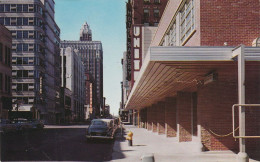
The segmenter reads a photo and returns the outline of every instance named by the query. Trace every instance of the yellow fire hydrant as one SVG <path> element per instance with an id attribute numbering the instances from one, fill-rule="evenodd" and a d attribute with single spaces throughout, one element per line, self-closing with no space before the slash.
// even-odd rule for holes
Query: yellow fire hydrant
<path id="1" fill-rule="evenodd" d="M 127 135 L 126 140 L 128 140 L 128 145 L 131 146 L 132 146 L 132 144 L 133 134 L 130 130 Z"/>

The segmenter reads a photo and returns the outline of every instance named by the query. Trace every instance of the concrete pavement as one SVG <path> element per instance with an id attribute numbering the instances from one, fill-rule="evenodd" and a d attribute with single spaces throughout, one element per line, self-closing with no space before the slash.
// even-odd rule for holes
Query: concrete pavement
<path id="1" fill-rule="evenodd" d="M 135 162 L 142 161 L 140 156 L 147 154 L 153 154 L 156 162 L 161 162 L 236 162 L 237 155 L 230 151 L 221 151 L 199 152 L 200 143 L 184 143 L 186 142 L 181 143 L 177 142 L 176 138 L 168 138 L 164 135 L 158 135 L 158 133 L 154 133 L 143 128 L 138 128 L 134 126 L 130 125 L 125 125 L 125 132 L 124 136 L 125 138 L 128 131 L 132 131 L 134 135 L 133 138 L 133 146 L 128 146 L 128 141 L 123 138 L 120 140 L 116 140 L 113 148 L 112 161 L 119 162 Z M 250 162 L 257 162 L 254 160 L 250 159 Z"/>

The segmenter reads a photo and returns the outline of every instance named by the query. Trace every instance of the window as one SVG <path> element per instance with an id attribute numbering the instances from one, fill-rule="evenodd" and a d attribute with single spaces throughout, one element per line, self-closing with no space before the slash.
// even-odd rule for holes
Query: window
<path id="1" fill-rule="evenodd" d="M 2 17 L 0 17 L 0 24 L 4 25 L 4 18 Z"/>
<path id="2" fill-rule="evenodd" d="M 148 9 L 144 9 L 144 17 L 146 17 L 144 18 L 149 17 L 149 10 Z"/>
<path id="3" fill-rule="evenodd" d="M 23 37 L 24 39 L 28 39 L 28 31 L 23 31 Z"/>
<path id="4" fill-rule="evenodd" d="M 5 4 L 5 12 L 10 12 L 10 4 Z"/>
<path id="5" fill-rule="evenodd" d="M 155 18 L 159 18 L 160 14 L 159 16 L 159 9 L 154 9 L 154 16 Z"/>
<path id="6" fill-rule="evenodd" d="M 10 63 L 11 59 L 11 55 L 10 48 L 9 49 L 6 45 L 5 48 L 5 64 L 9 66 L 11 66 L 11 61 Z"/>
<path id="7" fill-rule="evenodd" d="M 33 26 L 34 24 L 34 17 L 29 17 L 28 24 L 29 22 L 29 25 Z"/>
<path id="8" fill-rule="evenodd" d="M 169 37 L 170 36 L 169 42 L 169 46 L 176 46 L 176 23 L 174 23 L 171 28 L 170 33 Z"/>
<path id="9" fill-rule="evenodd" d="M 5 18 L 5 23 L 3 23 L 7 26 L 10 26 L 10 18 L 8 17 Z"/>
<path id="10" fill-rule="evenodd" d="M 19 26 L 23 25 L 23 21 L 22 17 L 18 17 L 17 20 L 17 25 Z"/>
<path id="11" fill-rule="evenodd" d="M 154 3 L 159 4 L 160 2 L 160 0 L 154 0 Z"/>
<path id="12" fill-rule="evenodd" d="M 0 90 L 3 90 L 3 75 L 4 74 L 0 73 Z"/>
<path id="13" fill-rule="evenodd" d="M 17 63 L 18 65 L 22 65 L 23 61 L 22 62 L 22 57 L 17 57 Z"/>
<path id="14" fill-rule="evenodd" d="M 23 12 L 28 12 L 28 4 L 23 4 Z"/>
<path id="15" fill-rule="evenodd" d="M 144 0 L 144 3 L 149 3 L 151 1 L 149 0 Z"/>
<path id="16" fill-rule="evenodd" d="M 20 4 L 17 4 L 17 12 L 22 12 L 22 6 L 24 5 Z"/>
<path id="17" fill-rule="evenodd" d="M 29 61 L 28 57 L 23 57 L 23 65 L 28 65 L 29 64 L 28 61 Z"/>
<path id="18" fill-rule="evenodd" d="M 17 48 L 16 52 L 21 52 L 22 50 L 22 44 L 17 44 Z"/>
<path id="19" fill-rule="evenodd" d="M 29 12 L 34 12 L 34 4 L 29 4 L 29 8 L 28 6 Z"/>
<path id="20" fill-rule="evenodd" d="M 22 39 L 23 37 L 23 32 L 21 31 L 17 31 L 17 39 Z"/>
<path id="21" fill-rule="evenodd" d="M 4 12 L 4 4 L 0 4 L 0 12 Z"/>
<path id="22" fill-rule="evenodd" d="M 34 31 L 29 31 L 29 39 L 33 39 L 34 37 Z"/>
<path id="23" fill-rule="evenodd" d="M 28 19 L 29 18 L 25 17 L 23 19 L 23 25 L 26 25 L 24 26 L 28 25 Z"/>
<path id="24" fill-rule="evenodd" d="M 11 4 L 11 12 L 16 12 L 17 11 L 17 7 L 16 4 Z"/>
<path id="25" fill-rule="evenodd" d="M 4 44 L 0 43 L 0 61 L 2 61 L 3 53 L 3 45 Z"/>
<path id="26" fill-rule="evenodd" d="M 23 44 L 23 51 L 28 51 L 28 44 Z"/>
<path id="27" fill-rule="evenodd" d="M 180 24 L 181 24 L 180 28 L 181 34 L 180 32 L 181 38 L 181 42 L 184 42 L 185 40 L 191 33 L 194 29 L 194 4 L 193 0 L 188 0 L 190 1 L 187 1 L 180 13 L 181 20 Z"/>
<path id="28" fill-rule="evenodd" d="M 11 17 L 11 25 L 15 26 L 16 24 L 17 26 L 17 18 L 15 17 Z"/>
<path id="29" fill-rule="evenodd" d="M 29 44 L 29 51 L 33 52 L 34 50 L 34 44 Z"/>

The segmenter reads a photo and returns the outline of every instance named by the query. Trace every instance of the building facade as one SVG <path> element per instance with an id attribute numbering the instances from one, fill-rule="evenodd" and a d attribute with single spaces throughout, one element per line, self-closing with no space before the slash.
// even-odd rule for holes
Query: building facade
<path id="1" fill-rule="evenodd" d="M 13 107 L 13 115 L 18 115 L 19 117 L 43 119 L 47 122 L 54 123 L 59 122 L 61 113 L 60 100 L 60 79 L 59 44 L 60 40 L 59 36 L 60 30 L 56 24 L 54 18 L 54 6 L 55 4 L 53 0 L 15 0 L 11 1 L 7 0 L 2 0 L 0 6 L 0 24 L 3 24 L 11 31 L 13 40 L 12 47 L 13 56 L 12 59 L 12 81 Z"/>
<path id="2" fill-rule="evenodd" d="M 0 36 L 1 34 L 0 41 L 0 100 L 1 98 L 0 107 L 0 118 L 3 119 L 8 119 L 8 113 L 12 108 L 12 101 L 11 86 L 12 70 L 11 61 L 12 55 L 11 51 L 12 45 L 12 36 L 10 31 L 4 26 L 0 24 Z"/>
<path id="3" fill-rule="evenodd" d="M 68 47 L 66 48 L 61 48 L 61 52 L 62 74 L 61 72 L 62 78 L 62 86 L 64 89 L 64 116 L 66 112 L 65 120 L 70 120 L 79 121 L 85 119 L 85 107 L 84 109 L 85 103 L 85 71 L 83 63 L 80 56 L 79 57 L 77 49 L 73 49 L 72 47 Z"/>
<path id="4" fill-rule="evenodd" d="M 155 35 L 147 53 L 144 59 L 138 76 L 133 86 L 126 105 L 126 109 L 137 109 L 140 116 L 140 121 L 144 124 L 147 129 L 160 134 L 164 134 L 168 137 L 175 137 L 177 141 L 182 142 L 197 143 L 197 151 L 206 150 L 212 151 L 221 150 L 231 150 L 237 152 L 242 140 L 235 141 L 232 135 L 232 124 L 234 124 L 235 136 L 245 131 L 247 136 L 256 136 L 260 134 L 259 124 L 259 111 L 246 106 L 246 114 L 245 125 L 241 124 L 238 133 L 238 111 L 235 111 L 235 119 L 233 123 L 232 118 L 232 106 L 239 103 L 252 104 L 260 104 L 259 82 L 260 62 L 259 63 L 260 49 L 256 43 L 260 34 L 259 4 L 259 0 L 240 0 L 235 2 L 227 1 L 214 1 L 179 0 L 175 1 L 169 1 L 162 17 Z M 259 150 L 259 140 L 255 139 L 245 139 L 245 147 L 249 156 L 254 156 L 256 150 Z M 242 55 L 244 55 L 245 61 L 245 81 L 241 79 L 241 66 L 239 61 Z M 242 98 L 240 91 L 245 87 L 245 94 Z"/>
<path id="5" fill-rule="evenodd" d="M 104 107 L 103 104 L 103 54 L 102 43 L 99 41 L 92 41 L 92 32 L 88 24 L 84 23 L 80 31 L 80 41 L 69 41 L 65 40 L 61 42 L 61 46 L 62 48 L 71 47 L 78 50 L 78 53 L 82 60 L 85 68 L 86 90 L 86 107 L 89 109 L 89 113 L 91 117 L 100 116 L 100 110 Z"/>

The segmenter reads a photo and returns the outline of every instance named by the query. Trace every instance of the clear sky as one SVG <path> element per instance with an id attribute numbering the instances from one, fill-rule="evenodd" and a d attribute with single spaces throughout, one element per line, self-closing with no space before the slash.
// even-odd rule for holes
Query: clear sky
<path id="1" fill-rule="evenodd" d="M 103 53 L 104 93 L 104 97 L 106 97 L 106 103 L 110 105 L 111 114 L 118 115 L 119 106 L 121 99 L 121 87 L 120 83 L 122 80 L 122 71 L 121 60 L 123 53 L 126 49 L 126 36 L 125 17 L 126 13 L 125 8 L 125 0 L 55 0 L 55 19 L 57 23 L 61 30 L 61 40 L 79 40 L 79 33 L 80 29 L 85 21 L 89 24 L 92 31 L 92 40 L 101 41 L 103 48 Z"/>

